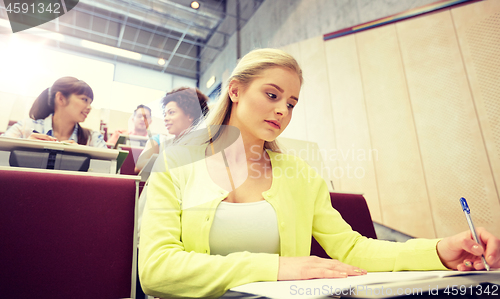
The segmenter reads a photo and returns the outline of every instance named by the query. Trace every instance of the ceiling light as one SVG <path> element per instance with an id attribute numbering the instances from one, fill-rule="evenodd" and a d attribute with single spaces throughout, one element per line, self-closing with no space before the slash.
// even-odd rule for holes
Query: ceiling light
<path id="1" fill-rule="evenodd" d="M 206 83 L 206 87 L 207 89 L 211 87 L 215 82 L 216 81 L 216 77 L 214 76 L 212 76 Z"/>
<path id="2" fill-rule="evenodd" d="M 126 50 L 98 43 L 92 42 L 93 41 L 82 40 L 81 42 L 81 46 L 90 49 L 110 54 L 124 57 L 137 60 L 141 60 L 142 56 L 141 54 Z"/>
<path id="3" fill-rule="evenodd" d="M 158 59 L 158 64 L 161 66 L 165 65 L 166 62 L 165 59 L 161 58 Z"/>
<path id="4" fill-rule="evenodd" d="M 200 7 L 200 3 L 197 1 L 192 1 L 190 7 L 191 5 L 191 8 L 195 9 L 195 10 L 199 8 Z"/>

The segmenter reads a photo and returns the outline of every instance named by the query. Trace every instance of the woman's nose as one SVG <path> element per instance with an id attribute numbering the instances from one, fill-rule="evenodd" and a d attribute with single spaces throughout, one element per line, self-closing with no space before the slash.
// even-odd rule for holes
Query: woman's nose
<path id="1" fill-rule="evenodd" d="M 279 101 L 281 102 L 277 103 L 277 108 L 276 106 L 275 113 L 276 113 L 283 116 L 287 116 L 288 112 L 287 102 L 285 101 Z"/>

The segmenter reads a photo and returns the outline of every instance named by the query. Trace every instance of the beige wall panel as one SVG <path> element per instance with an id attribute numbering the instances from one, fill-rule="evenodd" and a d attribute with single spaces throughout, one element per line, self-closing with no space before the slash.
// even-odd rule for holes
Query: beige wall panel
<path id="1" fill-rule="evenodd" d="M 10 116 L 10 120 L 18 121 L 24 119 L 29 118 L 29 111 L 35 99 L 34 97 L 15 95 L 14 104 L 13 104 Z"/>
<path id="2" fill-rule="evenodd" d="M 109 121 L 107 125 L 108 125 L 108 132 L 110 135 L 114 133 L 115 130 L 129 130 L 129 126 L 131 126 L 132 125 L 131 118 L 132 113 L 125 112 L 114 110 L 109 110 Z"/>
<path id="3" fill-rule="evenodd" d="M 450 11 L 446 11 L 402 22 L 396 25 L 406 74 L 410 98 L 412 106 L 432 211 L 438 237 L 446 236 L 468 229 L 466 221 L 459 204 L 461 195 L 469 200 L 476 226 L 485 226 L 495 233 L 500 233 L 499 216 L 500 210 L 496 191 L 482 138 L 453 24 Z"/>
<path id="4" fill-rule="evenodd" d="M 157 117 L 153 116 L 152 119 L 152 121 L 149 127 L 150 132 L 154 135 L 157 134 L 162 134 L 169 135 L 168 131 L 165 126 L 164 119 Z"/>
<path id="5" fill-rule="evenodd" d="M 324 42 L 326 55 L 330 90 L 330 95 L 332 102 L 334 125 L 337 149 L 335 153 L 336 157 L 329 157 L 329 159 L 338 159 L 339 167 L 334 174 L 340 179 L 339 191 L 364 193 L 374 221 L 382 222 L 374 168 L 373 159 L 368 159 L 373 150 L 370 141 L 363 91 L 354 34 Z"/>
<path id="6" fill-rule="evenodd" d="M 16 99 L 16 95 L 13 94 L 0 91 L 0 132 L 5 132 L 7 128 L 9 122 L 12 109 L 14 105 Z"/>
<path id="7" fill-rule="evenodd" d="M 99 131 L 100 129 L 101 113 L 101 109 L 92 109 L 88 116 L 87 117 L 84 122 L 81 123 L 81 126 L 95 131 Z"/>
<path id="8" fill-rule="evenodd" d="M 500 69 L 500 1 L 483 1 L 452 10 L 452 15 L 465 65 L 482 132 L 496 184 L 497 192 L 500 185 Z M 499 219 L 500 215 L 496 214 L 493 218 Z"/>
<path id="9" fill-rule="evenodd" d="M 338 159 L 330 159 L 331 154 L 336 148 L 332 108 L 330 97 L 324 42 L 322 36 L 317 37 L 300 42 L 300 47 L 301 59 L 306 63 L 302 63 L 302 68 L 304 80 L 299 100 L 300 104 L 306 106 L 305 112 L 307 121 L 305 128 L 307 131 L 308 141 L 317 142 L 323 157 L 324 167 L 320 173 L 327 181 L 328 187 L 333 189 L 338 187 L 340 183 L 340 178 L 334 176 L 333 172 L 338 166 Z"/>
<path id="10" fill-rule="evenodd" d="M 422 215 L 432 215 L 429 202 L 414 123 L 395 25 L 386 26 L 356 34 L 357 44 L 370 132 L 372 145 L 378 154 L 374 160 L 383 224 L 410 235 L 417 237 L 433 238 L 436 236 L 432 217 Z"/>
<path id="11" fill-rule="evenodd" d="M 308 139 L 306 127 L 306 99 L 302 99 L 302 91 L 299 97 L 299 103 L 294 109 L 292 115 L 292 119 L 287 128 L 283 132 L 280 136 L 287 138 L 302 140 L 307 141 Z M 290 54 L 296 59 L 300 66 L 302 66 L 301 60 L 300 49 L 299 43 L 294 43 L 281 48 L 284 51 Z"/>

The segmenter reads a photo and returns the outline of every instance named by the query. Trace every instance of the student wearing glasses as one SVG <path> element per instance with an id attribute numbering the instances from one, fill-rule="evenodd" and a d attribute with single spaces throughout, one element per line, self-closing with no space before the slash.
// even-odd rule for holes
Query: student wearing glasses
<path id="1" fill-rule="evenodd" d="M 130 135 L 143 136 L 148 137 L 148 128 L 152 121 L 151 110 L 149 107 L 141 104 L 137 106 L 137 107 L 134 111 L 132 116 L 130 120 L 130 130 L 121 129 L 123 130 L 116 130 L 112 135 L 107 142 L 114 145 L 118 140 L 119 136 L 123 134 Z"/>

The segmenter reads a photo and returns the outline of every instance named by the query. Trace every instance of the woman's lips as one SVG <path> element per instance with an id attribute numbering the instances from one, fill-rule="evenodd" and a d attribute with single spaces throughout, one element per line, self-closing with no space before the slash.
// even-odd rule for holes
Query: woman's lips
<path id="1" fill-rule="evenodd" d="M 277 129 L 280 129 L 281 127 L 280 123 L 276 121 L 273 121 L 265 120 L 269 125 Z"/>

